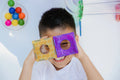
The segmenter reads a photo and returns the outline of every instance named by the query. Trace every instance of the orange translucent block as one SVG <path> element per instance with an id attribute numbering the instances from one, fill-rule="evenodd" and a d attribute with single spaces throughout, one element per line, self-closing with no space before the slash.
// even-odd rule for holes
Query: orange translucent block
<path id="1" fill-rule="evenodd" d="M 34 48 L 35 58 L 36 58 L 36 61 L 40 61 L 40 60 L 47 60 L 51 58 L 57 58 L 56 51 L 55 51 L 55 47 L 54 47 L 53 38 L 52 37 L 51 38 L 47 38 L 47 39 L 40 39 L 40 40 L 35 40 L 35 41 L 32 41 L 33 47 Z M 43 45 L 47 45 L 48 48 L 49 50 L 48 53 L 46 53 L 45 52 L 44 53 L 41 51 L 41 48 Z M 43 48 L 44 48 L 44 47 Z M 44 50 L 44 49 L 43 49 Z"/>

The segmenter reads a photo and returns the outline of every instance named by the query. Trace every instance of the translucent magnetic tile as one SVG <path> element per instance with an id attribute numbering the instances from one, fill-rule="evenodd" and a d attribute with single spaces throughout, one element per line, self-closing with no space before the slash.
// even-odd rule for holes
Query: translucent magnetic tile
<path id="1" fill-rule="evenodd" d="M 54 43 L 56 49 L 57 57 L 61 57 L 69 55 L 78 53 L 77 45 L 76 44 L 74 32 L 70 32 L 72 33 L 69 33 L 61 35 L 55 36 L 53 37 Z M 61 48 L 61 45 L 60 45 L 63 40 L 68 40 L 70 43 L 70 47 L 69 48 L 65 50 Z"/>
<path id="2" fill-rule="evenodd" d="M 34 47 L 34 51 L 36 59 L 36 61 L 43 60 L 48 60 L 50 58 L 57 58 L 54 45 L 52 36 L 51 38 L 44 39 L 32 41 L 33 47 Z M 40 47 L 43 45 L 48 45 L 49 49 L 49 52 L 47 54 L 43 54 L 40 50 Z"/>

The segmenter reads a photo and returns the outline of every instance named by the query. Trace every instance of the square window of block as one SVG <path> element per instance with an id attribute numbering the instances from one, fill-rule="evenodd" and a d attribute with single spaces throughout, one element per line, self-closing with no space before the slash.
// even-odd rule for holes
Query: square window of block
<path id="1" fill-rule="evenodd" d="M 56 51 L 57 57 L 68 56 L 66 55 L 74 54 L 78 53 L 78 51 L 75 38 L 74 32 L 70 32 L 72 33 L 62 34 L 64 35 L 54 36 L 53 38 Z"/>
<path id="2" fill-rule="evenodd" d="M 36 61 L 45 60 L 47 60 L 51 58 L 56 58 L 57 56 L 55 50 L 55 48 L 53 42 L 53 38 L 52 37 L 50 38 L 44 39 L 32 41 L 33 47 L 34 47 L 34 51 L 36 59 Z"/>

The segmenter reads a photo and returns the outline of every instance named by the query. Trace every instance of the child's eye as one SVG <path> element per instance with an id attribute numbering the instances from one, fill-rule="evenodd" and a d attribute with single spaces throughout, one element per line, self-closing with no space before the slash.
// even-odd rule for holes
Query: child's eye
<path id="1" fill-rule="evenodd" d="M 48 45 L 42 45 L 40 48 L 40 52 L 44 54 L 47 54 L 49 52 L 49 48 Z"/>
<path id="2" fill-rule="evenodd" d="M 61 48 L 65 50 L 69 49 L 70 45 L 70 42 L 67 40 L 63 40 L 60 45 L 61 45 Z"/>
<path id="3" fill-rule="evenodd" d="M 69 43 L 67 42 L 63 42 L 65 43 L 61 43 L 61 45 L 67 45 Z"/>

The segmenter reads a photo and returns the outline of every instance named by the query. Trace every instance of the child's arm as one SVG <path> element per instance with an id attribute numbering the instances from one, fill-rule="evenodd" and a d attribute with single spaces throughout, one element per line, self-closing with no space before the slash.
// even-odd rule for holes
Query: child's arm
<path id="1" fill-rule="evenodd" d="M 80 53 L 74 55 L 81 61 L 81 62 L 86 73 L 87 77 L 88 80 L 104 80 L 100 74 L 94 66 L 87 55 L 85 53 L 79 44 L 78 40 L 77 42 L 76 40 L 77 44 L 77 45 L 79 52 Z"/>
<path id="2" fill-rule="evenodd" d="M 19 80 L 31 80 L 32 72 L 33 65 L 35 61 L 35 59 L 34 50 L 32 49 L 31 51 L 24 62 L 23 67 Z M 48 38 L 48 36 L 45 36 L 40 39 L 43 39 Z"/>
<path id="3" fill-rule="evenodd" d="M 35 61 L 35 59 L 33 50 L 33 48 L 24 62 L 23 67 L 19 80 L 31 80 L 32 72 L 32 68 Z"/>

